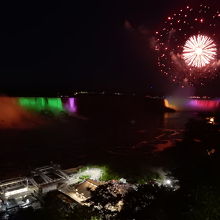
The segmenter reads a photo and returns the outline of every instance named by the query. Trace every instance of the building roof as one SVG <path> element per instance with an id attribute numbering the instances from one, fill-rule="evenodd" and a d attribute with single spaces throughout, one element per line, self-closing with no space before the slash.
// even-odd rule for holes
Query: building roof
<path id="1" fill-rule="evenodd" d="M 78 166 L 78 167 L 66 169 L 62 171 L 69 175 L 74 174 L 78 172 L 81 167 L 82 169 L 82 166 Z"/>
<path id="2" fill-rule="evenodd" d="M 97 187 L 97 186 L 101 185 L 101 183 L 97 181 L 89 179 L 81 183 L 76 186 L 75 185 L 76 192 L 77 192 L 82 195 L 87 199 L 90 198 L 91 194 L 91 190 L 94 191 Z"/>

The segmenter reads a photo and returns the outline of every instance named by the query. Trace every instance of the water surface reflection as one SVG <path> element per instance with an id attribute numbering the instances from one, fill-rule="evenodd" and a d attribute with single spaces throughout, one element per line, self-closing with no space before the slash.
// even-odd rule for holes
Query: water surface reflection
<path id="1" fill-rule="evenodd" d="M 117 167 L 121 166 L 128 167 L 132 165 L 132 169 L 137 170 L 148 165 L 153 158 L 152 153 L 171 146 L 177 139 L 181 138 L 181 133 L 188 118 L 193 114 L 189 112 L 163 113 L 162 111 L 150 111 L 147 107 L 143 108 L 143 101 L 139 100 L 127 99 L 123 102 L 113 97 L 106 102 L 93 97 L 89 98 L 44 98 L 40 97 L 32 98 L 16 98 L 0 97 L 0 125 L 1 155 L 0 153 L 1 178 L 10 177 L 17 173 L 20 175 L 28 169 L 32 169 L 33 166 L 39 166 L 47 164 L 51 161 L 59 163 L 66 167 L 74 166 L 91 163 L 106 164 Z M 80 114 L 85 117 L 78 117 Z"/>

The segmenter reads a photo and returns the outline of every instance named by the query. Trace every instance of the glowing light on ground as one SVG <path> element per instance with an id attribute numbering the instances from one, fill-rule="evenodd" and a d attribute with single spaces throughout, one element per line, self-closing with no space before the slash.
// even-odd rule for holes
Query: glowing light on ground
<path id="1" fill-rule="evenodd" d="M 89 168 L 84 171 L 80 173 L 82 174 L 79 175 L 85 176 L 89 176 L 89 178 L 95 180 L 99 180 L 101 178 L 102 174 L 102 170 L 98 168 Z"/>
<path id="2" fill-rule="evenodd" d="M 213 124 L 214 126 L 215 122 L 215 117 L 208 117 L 207 119 L 209 124 Z"/>
<path id="3" fill-rule="evenodd" d="M 89 167 L 85 170 L 79 171 L 79 172 L 71 176 L 71 177 L 68 181 L 69 184 L 75 184 L 82 181 L 82 177 L 86 179 L 90 179 L 98 181 L 102 177 L 103 173 L 103 170 L 99 168 L 89 168 Z"/>
<path id="4" fill-rule="evenodd" d="M 214 42 L 210 37 L 203 35 L 195 35 L 191 37 L 186 41 L 183 51 L 183 57 L 185 61 L 185 63 L 189 66 L 196 67 L 200 68 L 205 66 L 209 64 L 215 59 L 217 51 L 216 46 Z"/>
<path id="5" fill-rule="evenodd" d="M 164 184 L 169 185 L 173 184 L 172 183 L 171 180 L 168 179 L 164 181 Z"/>

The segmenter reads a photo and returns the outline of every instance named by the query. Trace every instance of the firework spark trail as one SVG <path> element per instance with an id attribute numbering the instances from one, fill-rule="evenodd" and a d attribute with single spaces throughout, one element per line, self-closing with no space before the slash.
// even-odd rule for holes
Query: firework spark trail
<path id="1" fill-rule="evenodd" d="M 185 44 L 183 51 L 183 57 L 187 65 L 195 67 L 203 67 L 210 63 L 215 58 L 217 49 L 216 50 L 216 46 L 213 40 L 210 38 L 206 36 L 202 35 L 196 35 L 198 36 L 193 36 L 188 39 Z"/>

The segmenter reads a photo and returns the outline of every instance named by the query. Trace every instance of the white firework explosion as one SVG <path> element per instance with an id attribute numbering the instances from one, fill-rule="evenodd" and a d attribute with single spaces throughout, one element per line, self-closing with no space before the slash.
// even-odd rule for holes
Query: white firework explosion
<path id="1" fill-rule="evenodd" d="M 217 53 L 217 49 L 215 44 L 213 40 L 209 37 L 204 35 L 196 35 L 192 36 L 187 40 L 183 49 L 183 58 L 188 66 L 194 67 L 201 68 L 211 63 L 215 58 Z"/>

